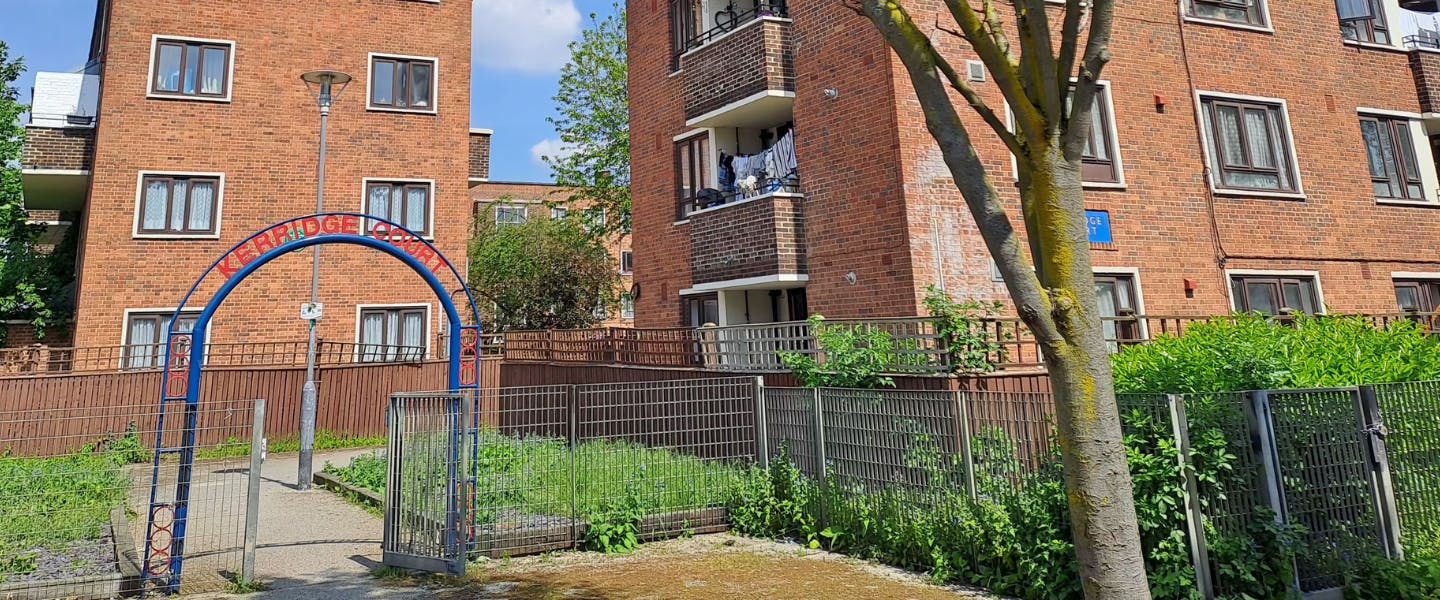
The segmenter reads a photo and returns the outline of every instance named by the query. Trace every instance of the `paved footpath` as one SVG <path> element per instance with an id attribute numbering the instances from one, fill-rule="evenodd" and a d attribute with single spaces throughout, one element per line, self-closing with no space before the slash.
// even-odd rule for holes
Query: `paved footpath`
<path id="1" fill-rule="evenodd" d="M 371 569 L 380 565 L 382 519 L 346 501 L 336 494 L 317 487 L 302 492 L 294 488 L 298 466 L 298 456 L 294 454 L 272 455 L 263 464 L 260 494 L 260 520 L 255 571 L 266 590 L 246 597 L 270 600 L 329 599 L 371 599 L 416 600 L 433 598 L 427 590 L 409 587 L 390 587 L 371 576 Z M 196 481 L 220 477 L 245 479 L 248 469 L 248 459 L 196 467 L 212 471 L 196 475 Z M 371 450 L 317 451 L 314 468 L 318 472 L 327 461 L 340 465 L 348 464 L 351 458 Z M 221 594 L 200 594 L 186 598 L 237 598 Z"/>

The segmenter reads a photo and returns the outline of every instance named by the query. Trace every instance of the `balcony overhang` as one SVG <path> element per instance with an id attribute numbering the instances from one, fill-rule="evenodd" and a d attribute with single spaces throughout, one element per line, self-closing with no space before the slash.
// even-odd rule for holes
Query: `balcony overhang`
<path id="1" fill-rule="evenodd" d="M 1407 10 L 1424 13 L 1433 13 L 1440 12 L 1440 3 L 1435 0 L 1399 0 L 1400 7 Z"/>
<path id="2" fill-rule="evenodd" d="M 686 125 L 692 128 L 712 127 L 717 128 L 759 128 L 770 127 L 793 120 L 793 108 L 795 93 L 790 91 L 767 89 L 756 93 L 748 97 L 687 120 Z"/>
<path id="3" fill-rule="evenodd" d="M 21 174 L 25 209 L 46 210 L 78 211 L 83 209 L 86 202 L 91 174 L 90 170 L 36 169 L 22 169 Z"/>
<path id="4" fill-rule="evenodd" d="M 783 273 L 764 276 L 696 284 L 691 287 L 680 290 L 679 295 L 690 295 L 721 291 L 764 290 L 804 287 L 810 278 L 807 274 L 798 274 Z"/>

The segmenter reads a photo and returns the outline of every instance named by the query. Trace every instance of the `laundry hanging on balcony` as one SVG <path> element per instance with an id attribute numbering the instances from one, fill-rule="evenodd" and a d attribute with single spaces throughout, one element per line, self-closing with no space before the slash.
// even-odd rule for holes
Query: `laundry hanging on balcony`
<path id="1" fill-rule="evenodd" d="M 724 198 L 738 200 L 796 187 L 798 180 L 796 175 L 797 163 L 794 147 L 794 130 L 787 131 L 775 144 L 758 154 L 742 155 L 731 155 L 721 152 L 718 172 L 719 184 Z"/>

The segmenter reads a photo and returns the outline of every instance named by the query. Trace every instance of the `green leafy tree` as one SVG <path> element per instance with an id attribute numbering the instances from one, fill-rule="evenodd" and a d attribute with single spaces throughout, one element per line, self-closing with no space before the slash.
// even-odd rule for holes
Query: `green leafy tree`
<path id="1" fill-rule="evenodd" d="M 535 218 L 520 224 L 496 224 L 492 218 L 479 222 L 469 249 L 469 284 L 479 298 L 485 325 L 497 331 L 516 329 L 568 329 L 592 326 L 602 320 L 596 311 L 597 305 L 610 309 L 618 301 L 619 275 L 608 251 L 587 230 L 579 215 L 560 219 Z"/>
<path id="2" fill-rule="evenodd" d="M 1081 166 L 1102 69 L 1111 58 L 1110 42 L 1115 0 L 1013 0 L 946 0 L 942 3 L 911 0 L 844 0 L 873 24 L 904 66 L 929 130 L 1002 276 L 1019 315 L 1036 338 L 1052 383 L 1056 407 L 1057 438 L 1062 451 L 1071 521 L 1085 597 L 1093 599 L 1141 600 L 1150 598 L 1110 366 L 1094 285 L 1084 212 Z M 1023 240 L 958 110 L 965 104 L 1016 159 Z M 1013 127 L 976 91 L 935 43 L 942 35 L 954 40 L 978 56 L 1013 115 Z M 927 11 L 917 21 L 908 10 L 919 7 Z"/>
<path id="3" fill-rule="evenodd" d="M 603 208 L 607 215 L 605 226 L 596 230 L 599 236 L 629 231 L 631 210 L 630 181 L 630 143 L 627 80 L 625 9 L 617 2 L 611 14 L 602 19 L 591 13 L 591 27 L 582 32 L 581 39 L 570 43 L 571 59 L 562 69 L 555 101 L 558 113 L 549 119 L 559 135 L 563 151 L 543 158 L 551 168 L 557 184 L 570 191 L 569 202 L 584 206 Z"/>
<path id="4" fill-rule="evenodd" d="M 894 379 L 883 374 L 900 362 L 894 341 L 888 332 L 862 325 L 827 324 L 822 315 L 812 315 L 808 320 L 820 352 L 818 357 L 794 352 L 780 351 L 778 355 L 782 363 L 792 371 L 801 384 L 807 387 L 826 387 L 871 389 L 895 387 Z"/>
<path id="5" fill-rule="evenodd" d="M 19 167 L 24 139 L 24 129 L 19 122 L 19 116 L 28 108 L 19 102 L 19 91 L 15 84 L 23 70 L 23 59 L 10 57 L 8 45 L 0 40 L 0 319 L 27 321 L 35 328 L 37 335 L 43 335 L 46 329 L 60 324 L 66 319 L 68 311 L 64 299 L 74 275 L 74 234 L 68 235 L 61 251 L 52 256 L 36 247 L 43 228 L 29 222 L 22 200 L 21 176 Z"/>

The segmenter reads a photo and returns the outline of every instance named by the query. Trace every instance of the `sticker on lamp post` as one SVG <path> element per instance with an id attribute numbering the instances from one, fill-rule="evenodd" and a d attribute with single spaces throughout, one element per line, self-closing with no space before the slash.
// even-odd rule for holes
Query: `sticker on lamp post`
<path id="1" fill-rule="evenodd" d="M 300 311 L 300 319 L 310 321 L 316 321 L 322 319 L 323 309 L 323 303 L 313 302 L 315 303 L 307 302 L 301 304 Z"/>

